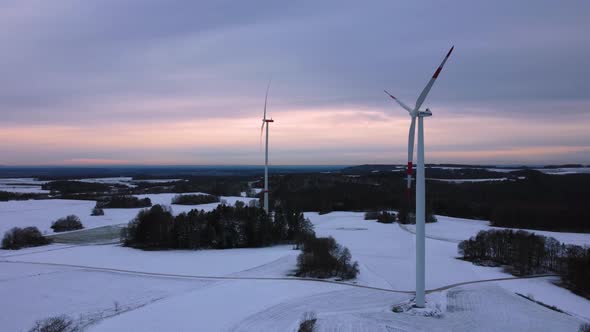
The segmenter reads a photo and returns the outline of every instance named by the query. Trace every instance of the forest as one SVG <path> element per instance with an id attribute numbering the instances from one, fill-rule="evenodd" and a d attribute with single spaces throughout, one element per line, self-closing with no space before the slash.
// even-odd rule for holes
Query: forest
<path id="1" fill-rule="evenodd" d="M 507 180 L 501 181 L 455 183 L 432 180 L 427 181 L 427 215 L 438 214 L 473 219 L 490 220 L 494 226 L 577 232 L 590 232 L 590 210 L 584 206 L 590 194 L 590 174 L 549 175 L 533 170 L 510 172 Z M 402 172 L 390 172 L 349 175 L 337 174 L 293 174 L 271 177 L 271 200 L 304 211 L 316 211 L 322 213 L 333 211 L 356 211 L 387 210 L 414 211 L 413 192 L 408 200 Z"/>

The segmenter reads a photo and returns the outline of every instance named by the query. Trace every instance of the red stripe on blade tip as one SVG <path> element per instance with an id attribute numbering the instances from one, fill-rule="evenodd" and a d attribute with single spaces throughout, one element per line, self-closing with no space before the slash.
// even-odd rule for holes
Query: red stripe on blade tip
<path id="1" fill-rule="evenodd" d="M 438 68 L 434 74 L 432 78 L 436 79 L 439 75 L 442 69 L 442 67 L 438 67 Z"/>

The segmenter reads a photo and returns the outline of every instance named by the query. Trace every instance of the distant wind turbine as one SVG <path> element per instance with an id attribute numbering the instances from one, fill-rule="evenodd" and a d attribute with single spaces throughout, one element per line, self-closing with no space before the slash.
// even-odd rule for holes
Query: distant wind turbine
<path id="1" fill-rule="evenodd" d="M 420 108 L 425 100 L 435 81 L 438 77 L 443 67 L 454 49 L 453 45 L 418 98 L 413 109 L 408 106 L 385 90 L 384 91 L 403 108 L 408 111 L 411 118 L 411 123 L 409 132 L 408 149 L 407 190 L 409 196 L 412 178 L 413 156 L 416 118 L 418 118 L 418 137 L 417 160 L 416 193 L 416 210 L 415 214 L 416 228 L 416 293 L 415 306 L 423 308 L 425 304 L 425 182 L 424 159 L 424 142 L 423 119 L 432 115 L 431 111 L 427 108 L 423 112 Z"/>
<path id="2" fill-rule="evenodd" d="M 260 135 L 262 140 L 262 136 L 265 125 L 266 127 L 266 134 L 265 155 L 265 159 L 264 182 L 264 209 L 268 214 L 269 210 L 269 199 L 268 176 L 268 151 L 269 129 L 269 123 L 274 122 L 273 118 L 269 119 L 266 118 L 267 108 L 267 104 L 268 94 L 271 83 L 271 81 L 269 81 L 266 91 L 264 107 L 264 113 L 262 121 L 261 131 Z"/>

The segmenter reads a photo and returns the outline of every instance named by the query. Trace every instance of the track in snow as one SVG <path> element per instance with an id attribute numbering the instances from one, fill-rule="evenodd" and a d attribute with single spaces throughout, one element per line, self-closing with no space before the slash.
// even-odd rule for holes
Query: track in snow
<path id="1" fill-rule="evenodd" d="M 460 240 L 456 240 L 439 237 L 429 236 L 431 235 L 425 235 L 426 238 L 435 240 L 447 242 L 454 243 L 456 244 L 461 242 Z M 416 232 L 412 231 L 403 225 L 399 223 L 398 222 L 398 226 L 403 230 L 414 235 L 416 234 L 414 233 Z"/>
<path id="2" fill-rule="evenodd" d="M 414 291 L 406 290 L 396 290 L 349 283 L 330 280 L 311 278 L 285 277 L 251 277 L 229 276 L 206 276 L 198 275 L 172 274 L 149 272 L 109 268 L 104 268 L 80 265 L 51 263 L 0 260 L 0 263 L 21 264 L 27 264 L 76 268 L 94 271 L 106 272 L 144 276 L 184 279 L 207 280 L 249 280 L 272 281 L 288 281 L 311 282 L 317 282 L 334 284 L 346 286 L 373 290 L 392 293 L 409 294 L 414 294 Z M 426 293 L 436 292 L 449 289 L 460 286 L 478 283 L 522 279 L 539 278 L 554 277 L 557 275 L 547 274 L 541 275 L 534 275 L 519 277 L 512 277 L 488 279 L 470 281 L 452 284 L 441 287 L 435 289 L 427 290 Z"/>

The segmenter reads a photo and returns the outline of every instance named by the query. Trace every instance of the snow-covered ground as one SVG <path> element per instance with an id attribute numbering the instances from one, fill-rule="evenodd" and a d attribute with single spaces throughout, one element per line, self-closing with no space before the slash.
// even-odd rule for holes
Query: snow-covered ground
<path id="1" fill-rule="evenodd" d="M 589 173 L 590 173 L 590 167 L 565 167 L 561 168 L 530 168 L 547 174 L 565 175 L 564 174 Z M 512 167 L 506 167 L 484 168 L 479 168 L 475 167 L 474 169 L 483 169 L 489 171 L 504 173 L 512 172 L 522 170 L 526 168 Z M 435 166 L 433 167 L 429 166 L 426 168 L 435 168 L 440 169 L 455 170 L 462 169 L 465 167 L 449 167 Z"/>
<path id="2" fill-rule="evenodd" d="M 546 168 L 540 169 L 536 169 L 538 170 L 545 173 L 549 174 L 560 175 L 570 174 L 583 173 L 590 173 L 590 167 L 581 167 L 577 168 L 564 168 L 544 169 Z"/>
<path id="3" fill-rule="evenodd" d="M 47 181 L 41 181 L 31 178 L 0 178 L 0 191 L 12 192 L 19 193 L 49 193 L 49 191 L 41 189 L 41 185 L 47 183 Z"/>
<path id="4" fill-rule="evenodd" d="M 135 187 L 137 183 L 142 183 L 140 182 L 149 183 L 164 183 L 178 181 L 182 179 L 145 179 L 135 180 L 131 177 L 111 177 L 109 178 L 90 178 L 76 179 L 75 181 L 87 182 L 92 183 L 113 184 L 124 185 L 130 187 Z"/>
<path id="5" fill-rule="evenodd" d="M 501 181 L 505 181 L 509 179 L 507 178 L 491 178 L 471 179 L 446 179 L 430 178 L 425 179 L 428 180 L 446 182 L 456 183 L 475 182 L 484 182 Z"/>
<path id="6" fill-rule="evenodd" d="M 364 220 L 363 213 L 335 212 L 328 214 L 307 213 L 319 236 L 332 236 L 340 243 L 350 249 L 354 260 L 359 262 L 361 274 L 354 282 L 357 286 L 309 281 L 295 280 L 287 275 L 295 267 L 297 252 L 288 245 L 254 249 L 142 251 L 113 245 L 56 245 L 12 251 L 0 251 L 0 309 L 0 326 L 10 331 L 26 330 L 36 319 L 63 313 L 95 322 L 87 328 L 94 331 L 294 331 L 304 311 L 316 311 L 319 331 L 541 331 L 575 331 L 583 320 L 590 320 L 590 302 L 552 284 L 553 278 L 477 283 L 434 292 L 427 296 L 430 305 L 440 308 L 442 315 L 438 318 L 391 313 L 392 305 L 409 301 L 414 287 L 414 235 L 395 224 L 385 224 Z M 489 227 L 483 222 L 440 218 L 439 224 L 428 224 L 428 235 L 446 240 L 428 239 L 426 248 L 427 260 L 427 290 L 467 281 L 511 277 L 497 268 L 480 267 L 457 259 L 457 244 L 447 239 L 464 240 L 481 228 Z M 572 315 L 555 312 L 518 296 L 515 291 L 564 310 Z M 150 196 L 154 204 L 170 201 L 172 194 Z M 584 241 L 575 234 L 558 233 L 574 241 Z M 365 288 L 362 285 L 400 291 L 396 292 Z M 205 276 L 227 278 L 211 280 Z"/>
<path id="7" fill-rule="evenodd" d="M 38 180 L 33 178 L 0 178 L 0 191 L 3 191 L 19 193 L 49 193 L 49 190 L 40 189 L 42 185 L 51 181 Z M 72 181 L 76 181 L 92 183 L 111 184 L 123 185 L 131 188 L 136 187 L 138 183 L 164 183 L 176 181 L 180 181 L 182 179 L 147 179 L 135 180 L 131 177 L 107 177 L 103 178 L 92 178 L 72 179 Z"/>
<path id="8" fill-rule="evenodd" d="M 110 225 L 123 224 L 128 222 L 136 216 L 140 208 L 126 209 L 104 209 L 105 214 L 102 216 L 91 216 L 90 212 L 97 202 L 93 201 L 51 199 L 53 200 L 33 200 L 0 202 L 0 234 L 1 234 L 13 227 L 18 227 L 37 226 L 42 233 L 52 233 L 51 224 L 59 218 L 73 214 L 78 216 L 81 220 L 85 228 L 92 228 Z M 178 194 L 170 193 L 158 194 L 136 195 L 140 198 L 149 197 L 153 205 L 158 204 L 169 205 L 175 214 L 189 211 L 196 208 L 207 210 L 213 210 L 219 203 L 204 204 L 202 205 L 171 205 L 171 199 Z M 234 205 L 237 200 L 241 200 L 247 202 L 252 198 L 236 197 L 232 196 L 230 197 L 220 197 L 230 204 Z"/>
<path id="9" fill-rule="evenodd" d="M 160 278 L 89 271 L 84 269 L 13 263 L 0 263 L 0 307 L 4 312 L 0 317 L 0 331 L 27 331 L 36 320 L 57 315 L 66 314 L 75 319 L 80 317 L 85 322 L 89 322 L 137 308 L 171 296 L 177 295 L 203 287 L 212 282 L 206 281 Z"/>
<path id="10" fill-rule="evenodd" d="M 479 231 L 493 229 L 502 229 L 504 228 L 490 226 L 488 221 L 466 219 L 443 216 L 436 216 L 439 222 L 426 224 L 426 235 L 437 239 L 446 240 L 457 242 L 464 240 L 476 235 Z M 567 244 L 586 245 L 590 246 L 590 233 L 575 233 L 557 232 L 534 230 L 524 230 L 541 235 L 553 237 L 559 241 Z M 405 227 L 413 232 L 415 231 L 415 225 L 405 225 Z"/>

